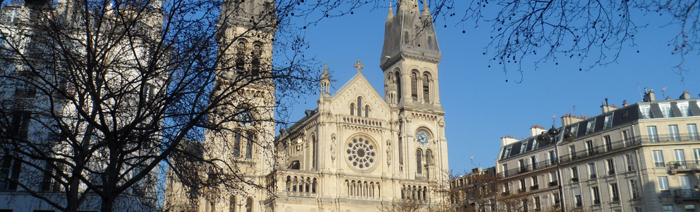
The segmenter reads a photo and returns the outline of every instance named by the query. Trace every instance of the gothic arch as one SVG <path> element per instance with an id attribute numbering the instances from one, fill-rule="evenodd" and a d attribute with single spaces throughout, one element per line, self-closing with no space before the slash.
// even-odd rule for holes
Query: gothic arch
<path id="1" fill-rule="evenodd" d="M 414 69 L 411 72 L 410 80 L 411 84 L 411 96 L 413 101 L 417 101 L 418 99 L 418 82 L 419 74 L 418 70 Z"/>
<path id="2" fill-rule="evenodd" d="M 401 78 L 401 73 L 399 68 L 395 68 L 394 73 L 394 79 L 396 83 L 397 95 L 399 99 L 399 102 L 402 97 L 402 93 Z"/>
<path id="3" fill-rule="evenodd" d="M 430 72 L 426 71 L 423 73 L 422 80 L 422 87 L 424 102 L 429 103 L 431 99 L 430 96 L 432 82 L 432 78 Z"/>
<path id="4" fill-rule="evenodd" d="M 422 161 L 423 156 L 423 152 L 421 148 L 418 148 L 416 151 L 416 173 L 421 174 L 422 174 L 422 169 L 423 159 Z"/>

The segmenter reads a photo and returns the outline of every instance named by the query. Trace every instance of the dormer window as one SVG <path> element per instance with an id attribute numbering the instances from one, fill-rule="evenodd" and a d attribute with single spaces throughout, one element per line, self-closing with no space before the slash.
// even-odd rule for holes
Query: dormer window
<path id="1" fill-rule="evenodd" d="M 612 127 L 612 124 L 613 114 L 609 114 L 605 116 L 604 123 L 604 129 L 607 129 Z"/>
<path id="2" fill-rule="evenodd" d="M 595 129 L 596 120 L 595 118 L 593 119 L 589 121 L 588 121 L 587 125 L 586 134 L 588 134 L 593 133 Z"/>
<path id="3" fill-rule="evenodd" d="M 673 117 L 673 115 L 671 111 L 671 108 L 670 104 L 659 104 L 662 114 L 664 118 L 668 118 Z"/>
<path id="4" fill-rule="evenodd" d="M 640 112 L 641 114 L 643 119 L 648 119 L 653 118 L 651 113 L 650 106 L 648 105 L 641 105 L 639 106 Z"/>
<path id="5" fill-rule="evenodd" d="M 680 102 L 677 104 L 682 116 L 682 117 L 686 117 L 690 115 L 691 113 L 688 102 Z"/>

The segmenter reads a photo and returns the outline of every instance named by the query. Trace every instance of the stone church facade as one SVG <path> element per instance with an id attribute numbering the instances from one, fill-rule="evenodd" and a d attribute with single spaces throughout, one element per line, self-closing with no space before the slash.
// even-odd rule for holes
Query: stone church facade
<path id="1" fill-rule="evenodd" d="M 269 190 L 245 186 L 242 192 L 231 192 L 230 198 L 221 198 L 216 202 L 205 201 L 194 208 L 174 208 L 175 211 L 304 211 L 321 212 L 379 211 L 405 201 L 418 201 L 423 209 L 440 207 L 449 188 L 447 145 L 445 134 L 444 111 L 441 106 L 439 95 L 438 65 L 441 59 L 440 53 L 428 6 L 419 7 L 417 0 L 400 0 L 395 11 L 390 7 L 386 23 L 384 43 L 380 66 L 384 74 L 384 92 L 383 96 L 375 90 L 362 73 L 363 66 L 359 60 L 354 66 L 357 70 L 357 74 L 334 93 L 330 93 L 331 81 L 325 66 L 320 84 L 321 90 L 316 110 L 306 110 L 306 116 L 290 127 L 281 131 L 276 137 L 260 136 L 257 142 L 274 144 L 273 156 L 250 149 L 252 159 L 242 161 L 251 167 L 241 168 L 248 178 Z M 252 41 L 245 41 L 244 45 L 259 43 L 264 63 L 270 64 L 274 32 L 268 32 Z M 259 104 L 274 104 L 274 87 L 259 86 L 255 92 L 262 93 Z M 177 184 L 169 181 L 166 191 L 166 203 L 177 205 L 178 189 Z M 245 26 L 236 25 L 231 34 L 245 30 Z M 262 5 L 271 0 L 249 1 L 254 5 Z M 273 125 L 264 127 L 271 135 L 275 131 Z M 207 142 L 217 142 L 216 136 L 207 136 Z"/>

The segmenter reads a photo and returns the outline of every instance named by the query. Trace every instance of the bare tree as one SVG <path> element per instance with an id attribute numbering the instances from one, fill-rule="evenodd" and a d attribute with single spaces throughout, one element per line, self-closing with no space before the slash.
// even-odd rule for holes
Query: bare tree
<path id="1" fill-rule="evenodd" d="M 491 42 L 485 47 L 484 55 L 492 55 L 491 60 L 498 63 L 505 73 L 514 69 L 522 75 L 523 67 L 535 67 L 544 62 L 552 62 L 556 64 L 563 58 L 575 58 L 581 65 L 580 70 L 588 70 L 597 66 L 603 66 L 615 62 L 624 49 L 635 45 L 635 37 L 639 29 L 648 25 L 640 16 L 655 14 L 663 16 L 670 16 L 670 21 L 664 27 L 674 26 L 678 30 L 675 36 L 668 39 L 670 53 L 680 56 L 680 61 L 676 68 L 682 76 L 684 71 L 688 71 L 684 66 L 686 56 L 699 54 L 697 46 L 700 42 L 699 31 L 700 33 L 700 2 L 696 0 L 666 1 L 662 0 L 638 1 L 549 0 L 543 1 L 501 0 L 496 1 L 482 0 L 473 0 L 465 4 L 456 4 L 454 0 L 436 0 L 433 15 L 446 17 L 457 16 L 460 22 L 474 21 L 477 25 L 484 23 L 492 29 Z"/>
<path id="2" fill-rule="evenodd" d="M 157 200 L 157 172 L 164 162 L 194 194 L 213 193 L 220 188 L 239 189 L 242 184 L 254 184 L 240 176 L 242 165 L 231 157 L 244 157 L 235 139 L 245 139 L 258 150 L 271 152 L 274 124 L 284 123 L 285 111 L 284 99 L 313 91 L 319 72 L 314 60 L 303 55 L 307 45 L 298 29 L 328 17 L 344 15 L 369 2 L 324 0 L 311 2 L 292 0 L 253 5 L 244 13 L 234 12 L 243 8 L 244 1 L 176 0 L 162 2 L 158 0 L 95 1 L 59 1 L 53 6 L 50 1 L 27 1 L 17 7 L 3 4 L 3 10 L 17 9 L 19 15 L 0 23 L 0 92 L 0 142 L 3 169 L 0 178 L 4 190 L 21 190 L 61 211 L 75 211 L 87 205 L 99 205 L 101 211 L 132 207 L 137 199 L 145 207 L 154 207 Z M 238 48 L 239 39 L 268 39 L 261 49 Z M 204 148 L 202 141 L 208 136 L 222 139 L 215 148 Z M 245 26 L 246 32 L 229 33 L 234 26 Z M 273 54 L 277 55 L 275 63 L 270 59 Z M 313 20 L 299 23 L 294 20 Z M 246 13 L 251 18 L 240 18 Z"/>

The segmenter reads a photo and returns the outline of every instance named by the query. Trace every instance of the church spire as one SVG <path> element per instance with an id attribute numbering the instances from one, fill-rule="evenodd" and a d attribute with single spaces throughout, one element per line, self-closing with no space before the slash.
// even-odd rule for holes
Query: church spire
<path id="1" fill-rule="evenodd" d="M 329 95 L 330 93 L 330 89 L 329 89 L 331 81 L 330 80 L 329 73 L 327 67 L 327 63 L 324 63 L 324 67 L 323 71 L 321 75 L 320 82 L 321 94 L 322 96 Z"/>
<path id="2" fill-rule="evenodd" d="M 423 16 L 430 15 L 429 8 L 428 0 L 424 0 L 422 15 L 423 13 Z"/>
<path id="3" fill-rule="evenodd" d="M 389 10 L 387 18 L 387 22 L 389 22 L 393 19 L 394 15 L 392 3 L 390 1 L 389 4 Z"/>

